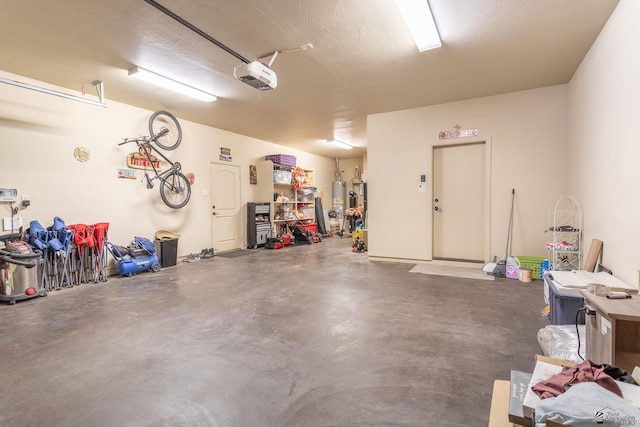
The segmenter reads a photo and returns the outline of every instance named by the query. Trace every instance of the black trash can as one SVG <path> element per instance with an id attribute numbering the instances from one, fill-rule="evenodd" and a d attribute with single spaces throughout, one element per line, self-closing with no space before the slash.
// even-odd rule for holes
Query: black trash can
<path id="1" fill-rule="evenodd" d="M 159 260 L 162 268 L 173 266 L 177 265 L 177 251 L 179 235 L 163 230 L 156 232 L 155 245 Z"/>

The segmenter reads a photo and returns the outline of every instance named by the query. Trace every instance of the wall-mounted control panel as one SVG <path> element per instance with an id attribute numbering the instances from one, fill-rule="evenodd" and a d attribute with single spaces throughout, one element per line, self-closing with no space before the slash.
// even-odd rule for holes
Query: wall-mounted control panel
<path id="1" fill-rule="evenodd" d="M 10 189 L 0 188 L 0 202 L 16 202 L 18 199 L 18 194 L 17 189 Z"/>

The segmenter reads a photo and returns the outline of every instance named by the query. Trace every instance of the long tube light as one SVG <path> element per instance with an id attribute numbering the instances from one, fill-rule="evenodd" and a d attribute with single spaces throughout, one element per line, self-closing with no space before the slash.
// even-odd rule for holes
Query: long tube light
<path id="1" fill-rule="evenodd" d="M 354 147 L 352 146 L 339 140 L 334 139 L 332 140 L 327 140 L 327 142 L 333 145 L 343 149 L 351 149 Z"/>
<path id="2" fill-rule="evenodd" d="M 441 40 L 435 22 L 434 18 L 427 0 L 395 0 L 395 3 L 420 52 L 441 47 Z"/>
<path id="3" fill-rule="evenodd" d="M 205 102 L 212 102 L 217 100 L 216 96 L 180 82 L 142 68 L 137 66 L 129 69 L 129 75 L 136 77 L 161 87 L 199 100 Z"/>

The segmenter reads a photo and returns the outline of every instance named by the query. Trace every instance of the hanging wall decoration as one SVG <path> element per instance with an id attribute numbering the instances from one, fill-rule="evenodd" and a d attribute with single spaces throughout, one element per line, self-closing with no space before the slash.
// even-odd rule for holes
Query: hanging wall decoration
<path id="1" fill-rule="evenodd" d="M 220 154 L 219 158 L 221 161 L 225 161 L 230 162 L 232 161 L 231 151 L 230 148 L 222 148 L 221 146 L 220 150 Z"/>
<path id="2" fill-rule="evenodd" d="M 477 136 L 478 134 L 478 128 L 464 129 L 457 123 L 454 127 L 455 130 L 443 131 L 439 132 L 439 139 L 448 139 L 464 137 Z"/>
<path id="3" fill-rule="evenodd" d="M 73 154 L 75 159 L 80 162 L 85 162 L 89 160 L 90 156 L 90 152 L 86 147 L 80 146 L 75 148 Z"/>
<path id="4" fill-rule="evenodd" d="M 145 156 L 145 147 L 140 147 L 137 152 L 130 153 L 127 157 L 127 165 L 129 168 L 146 170 L 156 168 L 154 169 L 161 170 L 161 163 L 157 156 L 151 154 L 150 148 L 146 148 L 146 149 L 149 154 L 149 159 Z"/>
<path id="5" fill-rule="evenodd" d="M 257 169 L 256 165 L 250 165 L 249 169 L 250 175 L 250 179 L 249 183 L 254 185 L 257 184 Z"/>
<path id="6" fill-rule="evenodd" d="M 130 179 L 134 180 L 137 179 L 137 174 L 139 173 L 135 170 L 129 169 L 118 169 L 117 172 L 117 177 L 120 179 Z"/>

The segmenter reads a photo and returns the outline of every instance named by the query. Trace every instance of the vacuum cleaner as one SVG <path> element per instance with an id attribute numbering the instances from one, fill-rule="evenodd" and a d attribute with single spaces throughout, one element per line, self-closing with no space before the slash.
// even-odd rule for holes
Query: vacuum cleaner
<path id="1" fill-rule="evenodd" d="M 14 305 L 18 301 L 33 298 L 37 296 L 46 296 L 47 292 L 45 288 L 41 287 L 38 281 L 38 266 L 42 264 L 42 251 L 34 249 L 26 242 L 22 241 L 14 241 L 12 242 L 0 242 L 0 301 L 9 302 L 10 305 Z"/>

